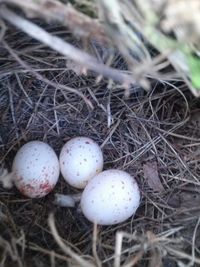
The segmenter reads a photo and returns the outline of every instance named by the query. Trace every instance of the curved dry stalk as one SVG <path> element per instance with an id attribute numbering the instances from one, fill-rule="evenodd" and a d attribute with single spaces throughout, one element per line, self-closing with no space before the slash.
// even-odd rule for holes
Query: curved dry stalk
<path id="1" fill-rule="evenodd" d="M 57 37 L 50 34 L 35 24 L 23 18 L 5 7 L 1 7 L 0 12 L 0 16 L 11 24 L 15 26 L 30 36 L 45 44 L 56 51 L 74 61 L 80 64 L 84 67 L 94 71 L 99 74 L 118 82 L 127 84 L 136 83 L 136 82 L 132 76 L 125 74 L 120 71 L 107 66 L 103 64 L 98 62 L 95 58 L 68 43 Z"/>
<path id="2" fill-rule="evenodd" d="M 6 31 L 6 27 L 4 22 L 2 22 L 4 21 L 0 19 L 0 28 L 1 26 L 0 31 L 0 42 L 2 40 L 4 36 Z"/>
<path id="3" fill-rule="evenodd" d="M 96 263 L 97 267 L 102 267 L 102 263 L 98 255 L 97 250 L 97 246 L 98 230 L 98 225 L 95 223 L 94 222 L 93 229 L 93 236 L 92 249 L 93 255 L 96 261 Z"/>
<path id="4" fill-rule="evenodd" d="M 50 214 L 48 220 L 49 225 L 51 230 L 51 232 L 55 240 L 59 246 L 66 255 L 68 255 L 74 260 L 82 267 L 95 267 L 95 265 L 85 260 L 79 255 L 74 252 L 70 247 L 66 246 L 59 235 L 56 228 L 54 219 L 53 214 Z"/>
<path id="5" fill-rule="evenodd" d="M 94 108 L 92 104 L 82 93 L 75 89 L 65 85 L 59 84 L 59 85 L 42 76 L 42 75 L 38 73 L 26 63 L 13 51 L 5 41 L 2 41 L 2 42 L 4 46 L 9 52 L 16 60 L 19 64 L 27 70 L 29 71 L 36 76 L 37 79 L 42 81 L 51 86 L 57 89 L 58 88 L 62 91 L 67 91 L 76 94 L 83 99 L 88 106 L 92 109 Z"/>
<path id="6" fill-rule="evenodd" d="M 35 17 L 40 17 L 44 18 L 48 21 L 56 21 L 69 28 L 76 36 L 87 37 L 91 37 L 102 42 L 109 42 L 109 40 L 105 33 L 104 27 L 95 19 L 93 19 L 82 13 L 73 8 L 69 3 L 65 4 L 59 1 L 49 0 L 28 0 L 24 1 L 18 0 L 0 0 L 0 3 L 12 4 L 20 8 L 26 12 L 28 16 Z"/>

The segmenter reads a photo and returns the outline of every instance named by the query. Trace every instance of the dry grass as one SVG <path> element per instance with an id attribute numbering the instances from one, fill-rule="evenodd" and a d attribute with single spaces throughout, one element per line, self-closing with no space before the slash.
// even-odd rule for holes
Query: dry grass
<path id="1" fill-rule="evenodd" d="M 199 130 L 200 120 L 199 112 L 200 108 L 199 100 L 192 96 L 186 85 L 178 79 L 164 79 L 162 75 L 149 81 L 151 89 L 148 93 L 139 86 L 132 85 L 129 91 L 129 97 L 125 96 L 126 88 L 109 80 L 97 78 L 91 70 L 85 75 L 84 70 L 63 56 L 11 26 L 7 26 L 7 30 L 0 45 L 0 163 L 10 170 L 15 152 L 27 141 L 36 139 L 48 142 L 58 154 L 63 144 L 72 137 L 79 135 L 89 136 L 101 145 L 105 159 L 105 168 L 117 168 L 126 170 L 137 178 L 142 196 L 142 200 L 136 216 L 119 225 L 106 227 L 94 226 L 83 217 L 78 206 L 74 209 L 58 207 L 54 205 L 54 193 L 78 193 L 78 191 L 70 187 L 61 178 L 54 191 L 43 199 L 29 200 L 20 195 L 15 188 L 11 189 L 0 188 L 0 266 L 46 266 L 117 267 L 146 266 L 151 267 L 200 266 L 199 194 L 200 176 L 199 150 L 200 138 Z M 104 64 L 109 61 L 109 65 L 128 75 L 127 64 L 118 51 L 101 45 L 97 42 L 91 41 L 87 45 L 89 52 Z M 159 176 L 165 191 L 161 193 L 152 191 L 144 177 L 143 163 L 157 161 Z M 57 24 L 34 21 L 44 29 L 78 48 L 83 48 L 84 44 L 71 35 L 65 28 Z"/>

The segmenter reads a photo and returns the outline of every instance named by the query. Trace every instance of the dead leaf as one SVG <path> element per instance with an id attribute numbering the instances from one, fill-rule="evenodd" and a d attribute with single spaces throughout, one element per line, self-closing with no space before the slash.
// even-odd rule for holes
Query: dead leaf
<path id="1" fill-rule="evenodd" d="M 195 208 L 199 207 L 200 203 L 200 192 L 196 190 L 196 191 L 183 190 L 181 191 L 176 193 L 171 196 L 170 197 L 167 203 L 172 207 L 174 208 L 183 209 Z"/>
<path id="2" fill-rule="evenodd" d="M 160 180 L 158 173 L 157 162 L 155 161 L 151 162 L 148 162 L 143 165 L 143 168 L 144 176 L 147 181 L 149 187 L 154 191 L 160 192 L 164 191 L 164 188 Z"/>
<path id="3" fill-rule="evenodd" d="M 200 125 L 200 109 L 198 109 L 194 110 L 191 114 L 191 116 L 189 122 L 194 126 L 195 126 L 199 127 Z"/>

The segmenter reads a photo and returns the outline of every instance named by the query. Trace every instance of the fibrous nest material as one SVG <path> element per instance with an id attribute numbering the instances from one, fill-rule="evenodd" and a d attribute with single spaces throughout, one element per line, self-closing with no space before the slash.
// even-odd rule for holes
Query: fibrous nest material
<path id="1" fill-rule="evenodd" d="M 127 267 L 132 266 L 200 266 L 199 195 L 199 182 L 200 176 L 199 151 L 200 137 L 199 133 L 200 117 L 200 102 L 188 89 L 191 76 L 182 76 L 169 63 L 169 54 L 159 50 L 152 41 L 139 33 L 139 28 L 134 36 L 135 44 L 130 52 L 132 33 L 126 28 L 130 21 L 130 16 L 122 17 L 126 24 L 120 24 L 117 10 L 133 12 L 135 20 L 143 18 L 142 11 L 135 13 L 134 5 L 139 2 L 117 1 L 106 2 L 117 4 L 111 16 L 107 17 L 106 3 L 85 1 L 81 4 L 74 0 L 71 5 L 57 1 L 10 1 L 0 1 L 1 27 L 0 59 L 0 147 L 1 177 L 9 174 L 5 170 L 11 171 L 12 161 L 19 147 L 30 140 L 42 140 L 50 144 L 58 155 L 63 144 L 72 137 L 81 135 L 93 138 L 102 148 L 105 160 L 105 169 L 114 168 L 125 170 L 135 177 L 140 187 L 142 197 L 140 207 L 134 217 L 119 225 L 106 227 L 94 226 L 84 218 L 78 206 L 74 209 L 57 207 L 54 203 L 54 193 L 74 194 L 80 192 L 67 185 L 61 177 L 54 191 L 45 198 L 31 200 L 25 198 L 14 188 L 0 186 L 0 266 L 74 266 L 88 267 L 101 266 Z M 174 25 L 169 14 L 170 6 L 175 5 L 175 1 L 145 1 L 155 7 L 154 14 L 160 14 L 160 10 L 164 10 L 165 18 L 159 26 L 164 25 L 162 31 L 169 30 L 170 25 Z M 69 25 L 68 18 L 60 15 L 62 10 L 67 15 L 73 14 L 73 23 Z M 39 30 L 35 36 L 26 26 Z M 177 1 L 180 5 L 185 1 Z M 45 9 L 40 8 L 46 3 Z M 63 49 L 59 51 L 60 44 Z"/>

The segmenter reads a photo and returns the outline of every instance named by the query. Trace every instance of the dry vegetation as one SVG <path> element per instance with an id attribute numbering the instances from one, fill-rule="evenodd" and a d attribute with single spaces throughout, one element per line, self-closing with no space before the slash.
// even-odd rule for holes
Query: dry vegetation
<path id="1" fill-rule="evenodd" d="M 131 1 L 121 1 L 121 11 L 126 12 L 126 26 L 122 23 L 118 13 L 119 1 L 99 1 L 99 5 L 90 1 L 73 1 L 73 6 L 67 6 L 65 2 L 40 0 L 34 1 L 0 0 L 0 109 L 0 162 L 2 168 L 11 169 L 13 157 L 20 146 L 30 140 L 38 139 L 49 143 L 58 154 L 63 144 L 72 137 L 79 135 L 91 137 L 101 145 L 105 158 L 105 168 L 117 168 L 126 170 L 137 178 L 142 196 L 141 205 L 134 217 L 119 225 L 106 227 L 94 226 L 84 218 L 78 205 L 75 209 L 57 207 L 54 203 L 54 193 L 79 193 L 61 179 L 53 192 L 43 199 L 27 199 L 20 195 L 15 188 L 7 189 L 0 185 L 0 266 L 5 267 L 45 266 L 118 267 L 144 266 L 153 267 L 181 267 L 200 266 L 200 150 L 200 101 L 195 96 L 199 94 L 186 74 L 177 67 L 178 61 L 171 60 L 169 50 L 165 53 L 153 44 L 153 40 L 148 42 L 139 35 L 129 31 L 130 14 L 135 14 L 136 28 L 144 24 L 142 17 Z M 170 8 L 175 1 L 152 1 L 147 1 L 156 7 L 155 14 L 159 14 L 161 7 L 166 6 L 165 20 L 160 25 L 169 31 L 175 24 Z M 181 25 L 193 25 L 196 34 L 191 34 L 191 45 L 195 46 L 198 55 L 198 27 L 195 14 L 194 21 L 183 19 Z M 117 4 L 108 18 L 109 3 Z M 184 41 L 187 27 L 183 27 L 181 36 Z M 130 54 L 133 39 L 135 43 Z M 178 0 L 178 4 L 185 2 Z"/>

